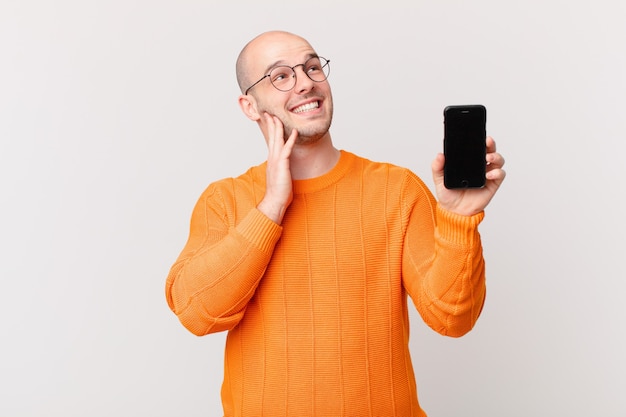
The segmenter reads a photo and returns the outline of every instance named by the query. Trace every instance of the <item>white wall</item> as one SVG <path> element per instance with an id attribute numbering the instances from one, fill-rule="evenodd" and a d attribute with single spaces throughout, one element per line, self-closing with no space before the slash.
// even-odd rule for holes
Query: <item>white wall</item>
<path id="1" fill-rule="evenodd" d="M 186 240 L 190 211 L 203 188 L 215 179 L 235 175 L 265 158 L 265 146 L 256 126 L 239 113 L 233 61 L 246 40 L 267 29 L 284 29 L 304 35 L 332 64 L 331 78 L 336 108 L 332 133 L 336 145 L 370 158 L 409 166 L 430 184 L 430 161 L 441 148 L 442 110 L 446 104 L 481 103 L 488 107 L 488 130 L 507 159 L 508 177 L 481 226 L 488 266 L 488 301 L 475 331 L 460 339 L 446 339 L 428 330 L 413 311 L 412 347 L 421 403 L 431 416 L 622 416 L 626 414 L 625 381 L 624 233 L 624 145 L 626 4 L 622 1 L 573 2 L 550 0 L 518 2 L 491 0 L 388 1 L 371 7 L 360 2 L 198 1 L 54 1 L 2 0 L 0 7 L 0 208 L 1 279 L 0 416 L 218 416 L 224 336 L 196 337 L 184 330 L 165 303 L 163 281 Z"/>

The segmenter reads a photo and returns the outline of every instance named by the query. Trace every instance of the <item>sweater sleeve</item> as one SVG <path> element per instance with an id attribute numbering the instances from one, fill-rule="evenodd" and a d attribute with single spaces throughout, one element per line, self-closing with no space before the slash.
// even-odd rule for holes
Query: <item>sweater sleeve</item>
<path id="1" fill-rule="evenodd" d="M 486 294 L 485 277 L 485 268 L 478 226 L 484 217 L 484 212 L 471 216 L 462 216 L 447 211 L 441 208 L 425 185 L 421 184 L 422 195 L 417 195 L 408 215 L 408 223 L 406 231 L 403 258 L 403 283 L 422 318 L 429 326 L 440 334 L 456 337 L 462 336 L 472 329 L 481 312 Z"/>
<path id="2" fill-rule="evenodd" d="M 265 216 L 251 204 L 248 212 L 238 222 L 233 220 L 236 216 L 214 189 L 209 188 L 198 201 L 192 215 L 189 238 L 183 250 L 171 269 L 166 281 L 166 296 L 169 306 L 186 328 L 194 334 L 201 335 L 231 329 L 241 320 L 248 302 L 252 297 L 271 257 L 273 249 L 281 234 L 282 228 Z"/>

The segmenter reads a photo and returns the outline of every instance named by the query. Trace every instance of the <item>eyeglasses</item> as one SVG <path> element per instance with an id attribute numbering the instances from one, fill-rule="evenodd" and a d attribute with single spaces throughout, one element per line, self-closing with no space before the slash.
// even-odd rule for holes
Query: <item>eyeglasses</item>
<path id="1" fill-rule="evenodd" d="M 322 57 L 315 56 L 308 59 L 305 63 L 296 65 L 292 67 L 284 65 L 277 66 L 271 69 L 269 73 L 265 75 L 245 90 L 245 96 L 255 86 L 268 77 L 273 86 L 280 91 L 286 92 L 294 88 L 296 84 L 296 75 L 295 68 L 301 66 L 308 78 L 315 82 L 322 82 L 326 80 L 330 72 L 330 61 Z"/>

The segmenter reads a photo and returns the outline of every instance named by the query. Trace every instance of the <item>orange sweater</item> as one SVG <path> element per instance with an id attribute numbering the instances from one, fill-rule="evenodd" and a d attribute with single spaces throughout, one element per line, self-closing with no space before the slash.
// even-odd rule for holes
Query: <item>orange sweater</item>
<path id="1" fill-rule="evenodd" d="M 184 326 L 198 336 L 228 329 L 222 398 L 225 416 L 426 416 L 419 405 L 408 345 L 409 333 L 407 293 L 411 298 L 424 321 L 441 335 L 460 336 L 470 330 L 480 314 L 485 294 L 484 262 L 477 228 L 484 214 L 464 218 L 440 209 L 424 183 L 409 170 L 388 164 L 375 163 L 343 151 L 335 168 L 319 178 L 294 181 L 294 198 L 281 225 L 276 225 L 255 208 L 264 196 L 265 164 L 253 168 L 238 178 L 225 179 L 210 185 L 200 198 L 192 214 L 189 240 L 167 277 L 166 289 L 167 301 Z"/>

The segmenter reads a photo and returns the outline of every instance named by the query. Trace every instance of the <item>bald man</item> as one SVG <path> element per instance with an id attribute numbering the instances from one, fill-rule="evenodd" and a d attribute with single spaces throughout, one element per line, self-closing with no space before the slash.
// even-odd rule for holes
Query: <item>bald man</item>
<path id="1" fill-rule="evenodd" d="M 443 186 L 443 154 L 436 155 L 432 169 L 437 199 L 412 171 L 387 163 L 368 160 L 334 146 L 329 129 L 333 118 L 333 100 L 328 77 L 331 65 L 303 37 L 275 30 L 257 36 L 242 49 L 235 66 L 241 94 L 237 100 L 245 116 L 258 124 L 268 148 L 267 160 L 235 178 L 225 178 L 210 184 L 200 197 L 192 213 L 189 238 L 167 277 L 166 294 L 169 306 L 187 329 L 198 336 L 227 330 L 222 398 L 224 416 L 426 416 L 419 404 L 409 349 L 408 301 L 409 296 L 424 322 L 441 335 L 460 337 L 472 329 L 482 310 L 485 297 L 485 269 L 478 226 L 484 217 L 484 210 L 505 178 L 504 159 L 496 152 L 494 139 L 487 137 L 486 186 L 480 189 L 450 190 Z"/>

